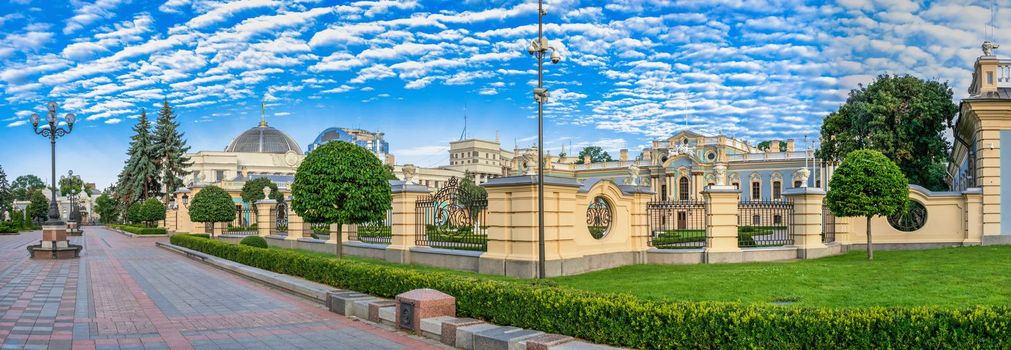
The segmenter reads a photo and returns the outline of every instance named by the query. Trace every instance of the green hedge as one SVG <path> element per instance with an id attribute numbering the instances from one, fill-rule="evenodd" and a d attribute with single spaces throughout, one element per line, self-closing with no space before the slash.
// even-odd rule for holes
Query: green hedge
<path id="1" fill-rule="evenodd" d="M 20 229 L 20 227 L 12 222 L 0 222 L 0 233 L 18 233 Z"/>
<path id="2" fill-rule="evenodd" d="M 305 255 L 293 251 L 260 249 L 184 235 L 175 235 L 170 240 L 174 244 L 244 264 L 333 286 L 384 297 L 392 297 L 400 293 L 419 288 L 433 288 L 457 297 L 458 316 L 478 318 L 494 323 L 568 335 L 599 343 L 636 348 L 767 349 L 914 348 L 945 349 L 984 349 L 1011 348 L 1011 310 L 1008 306 L 949 309 L 923 307 L 903 308 L 816 308 L 728 303 L 665 302 L 640 299 L 624 294 L 596 293 L 540 284 L 485 280 L 436 272 L 423 272 L 382 265 Z"/>
<path id="3" fill-rule="evenodd" d="M 123 231 L 129 232 L 134 234 L 143 235 L 162 235 L 167 234 L 166 228 L 146 227 L 140 227 L 128 225 L 123 225 L 111 224 L 107 226 L 119 229 Z"/>

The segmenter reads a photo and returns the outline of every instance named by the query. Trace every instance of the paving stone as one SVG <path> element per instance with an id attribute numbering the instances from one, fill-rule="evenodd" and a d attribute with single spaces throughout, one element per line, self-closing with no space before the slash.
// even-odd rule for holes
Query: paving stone
<path id="1" fill-rule="evenodd" d="M 25 233 L 15 236 L 0 236 L 0 349 L 69 349 L 74 348 L 159 350 L 190 347 L 197 349 L 363 349 L 374 350 L 417 349 L 438 349 L 434 344 L 359 323 L 329 312 L 312 303 L 154 246 L 153 241 L 165 242 L 168 238 L 134 239 L 94 226 L 84 237 L 71 237 L 72 243 L 84 245 L 82 257 L 74 260 L 46 261 L 29 260 L 23 247 L 39 239 L 39 233 Z M 362 309 L 367 316 L 369 305 L 364 304 Z"/>
<path id="2" fill-rule="evenodd" d="M 376 298 L 370 295 L 356 292 L 346 292 L 328 293 L 327 302 L 329 310 L 338 314 L 348 316 L 353 315 L 353 302 L 360 300 L 375 300 Z"/>
<path id="3" fill-rule="evenodd" d="M 426 318 L 421 320 L 420 325 L 423 335 L 428 336 L 432 338 L 441 339 L 442 327 L 443 322 L 453 319 L 456 317 L 446 316 L 437 316 L 439 317 Z"/>
<path id="4" fill-rule="evenodd" d="M 474 349 L 479 350 L 526 350 L 521 342 L 527 339 L 543 334 L 543 332 L 513 327 L 498 327 L 500 328 L 491 329 L 474 334 L 473 339 Z"/>
<path id="5" fill-rule="evenodd" d="M 476 333 L 502 327 L 492 324 L 482 323 L 469 326 L 461 327 L 457 328 L 455 344 L 456 348 L 469 349 L 474 349 L 474 345 L 473 341 L 475 333 Z"/>

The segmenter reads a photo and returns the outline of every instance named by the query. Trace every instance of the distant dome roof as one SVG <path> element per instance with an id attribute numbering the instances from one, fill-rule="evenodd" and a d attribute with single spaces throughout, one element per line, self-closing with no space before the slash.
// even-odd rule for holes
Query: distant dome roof
<path id="1" fill-rule="evenodd" d="M 289 136 L 280 130 L 267 126 L 264 121 L 258 126 L 244 132 L 230 142 L 224 151 L 229 152 L 273 153 L 286 153 L 291 150 L 299 154 L 303 154 L 298 144 Z"/>

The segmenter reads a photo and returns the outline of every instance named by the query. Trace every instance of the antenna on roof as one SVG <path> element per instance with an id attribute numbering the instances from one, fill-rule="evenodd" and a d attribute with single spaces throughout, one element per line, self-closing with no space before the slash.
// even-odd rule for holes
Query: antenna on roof
<path id="1" fill-rule="evenodd" d="M 465 102 L 464 111 L 464 126 L 460 138 L 461 141 L 466 139 L 467 131 L 467 106 Z"/>

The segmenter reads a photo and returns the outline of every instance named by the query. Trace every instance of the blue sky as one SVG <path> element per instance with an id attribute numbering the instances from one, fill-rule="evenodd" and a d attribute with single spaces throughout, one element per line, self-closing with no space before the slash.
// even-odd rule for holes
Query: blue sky
<path id="1" fill-rule="evenodd" d="M 353 1 L 74 0 L 68 1 L 0 0 L 0 162 L 10 178 L 27 173 L 48 174 L 48 144 L 30 131 L 29 114 L 43 111 L 45 101 L 54 100 L 80 120 L 71 135 L 59 141 L 58 173 L 71 169 L 103 187 L 113 182 L 123 162 L 131 126 L 142 108 L 153 114 L 163 97 L 174 105 L 192 150 L 222 150 L 234 136 L 258 122 L 261 100 L 266 102 L 268 123 L 291 134 L 304 148 L 320 131 L 334 125 L 384 131 L 398 162 L 432 166 L 448 163 L 447 142 L 461 136 L 464 114 L 469 115 L 468 136 L 492 139 L 498 131 L 505 147 L 531 145 L 536 134 L 535 107 L 531 94 L 536 65 L 524 48 L 536 34 L 536 1 L 447 0 Z M 950 81 L 957 96 L 965 96 L 972 64 L 987 33 L 990 1 L 963 1 L 843 0 L 827 2 L 759 0 L 547 0 L 546 34 L 565 59 L 546 68 L 546 85 L 553 93 L 546 111 L 546 141 L 555 154 L 563 144 L 581 147 L 592 143 L 613 151 L 627 146 L 635 153 L 649 142 L 687 127 L 707 133 L 723 133 L 755 141 L 817 134 L 821 119 L 841 104 L 847 91 L 881 73 L 903 73 Z M 998 22 L 994 37 L 1001 38 L 1011 26 Z"/>

